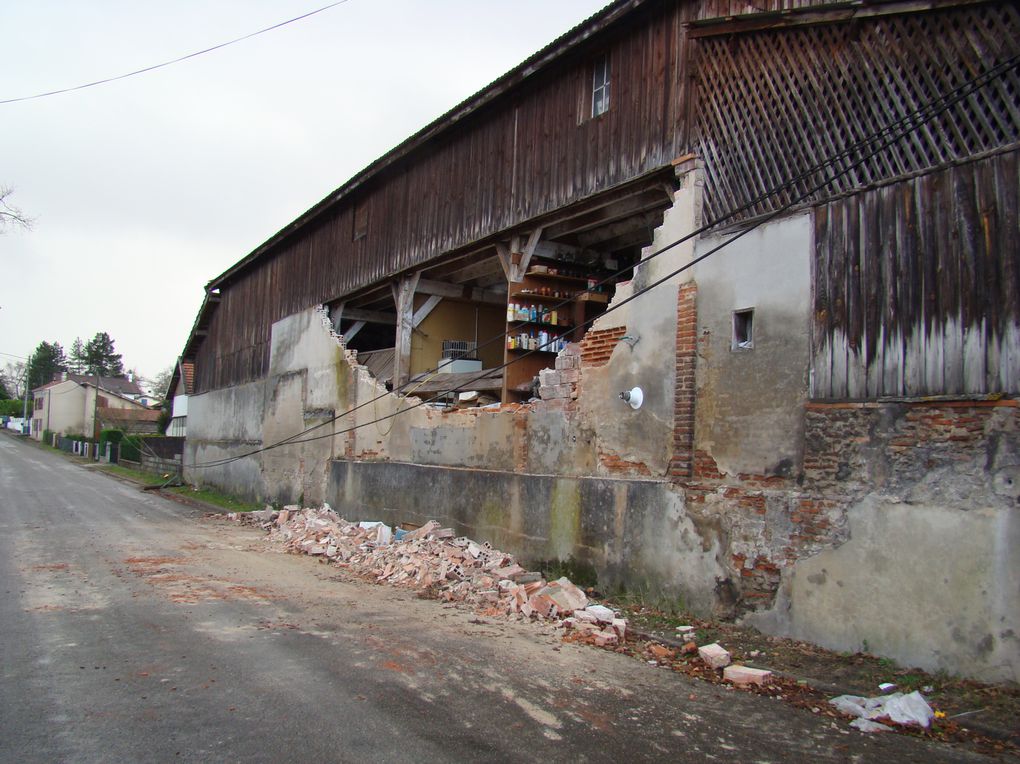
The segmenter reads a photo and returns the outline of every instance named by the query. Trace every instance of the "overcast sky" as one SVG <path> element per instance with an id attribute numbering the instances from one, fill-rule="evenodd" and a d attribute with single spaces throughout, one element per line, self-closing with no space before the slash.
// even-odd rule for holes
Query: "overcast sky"
<path id="1" fill-rule="evenodd" d="M 0 185 L 14 187 L 13 203 L 36 220 L 33 230 L 0 235 L 0 365 L 30 353 L 41 340 L 60 342 L 67 351 L 74 339 L 108 331 L 129 368 L 149 377 L 173 363 L 182 349 L 208 282 L 381 154 L 603 6 L 606 0 L 429 0 L 349 0 L 345 4 L 249 40 L 157 71 L 68 94 L 0 105 Z M 0 100 L 63 88 L 122 74 L 224 42 L 327 5 L 329 0 L 91 0 L 7 0 L 0 4 Z"/>

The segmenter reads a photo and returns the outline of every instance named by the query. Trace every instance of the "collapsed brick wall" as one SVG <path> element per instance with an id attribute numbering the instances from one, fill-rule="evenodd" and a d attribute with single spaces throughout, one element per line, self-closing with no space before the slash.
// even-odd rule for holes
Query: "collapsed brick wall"
<path id="1" fill-rule="evenodd" d="M 613 327 L 613 328 L 589 331 L 583 338 L 580 344 L 581 367 L 602 366 L 608 362 L 617 344 L 626 333 L 626 327 Z"/>

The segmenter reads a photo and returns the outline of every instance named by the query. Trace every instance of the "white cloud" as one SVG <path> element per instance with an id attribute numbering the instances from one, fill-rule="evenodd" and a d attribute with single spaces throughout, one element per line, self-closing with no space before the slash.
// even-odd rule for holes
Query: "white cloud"
<path id="1" fill-rule="evenodd" d="M 0 351 L 25 356 L 42 340 L 69 343 L 107 330 L 127 364 L 150 376 L 170 364 L 181 350 L 202 298 L 203 285 L 379 156 L 599 8 L 600 0 L 523 0 L 508 2 L 351 0 L 346 4 L 254 39 L 151 73 L 83 91 L 0 106 L 5 141 L 0 183 L 16 187 L 15 203 L 38 220 L 34 231 L 0 236 L 0 258 L 7 276 L 0 291 Z M 21 96 L 122 73 L 216 44 L 311 10 L 316 2 L 250 0 L 156 2 L 40 0 L 0 5 L 0 43 L 11 66 L 0 69 L 0 99 Z"/>

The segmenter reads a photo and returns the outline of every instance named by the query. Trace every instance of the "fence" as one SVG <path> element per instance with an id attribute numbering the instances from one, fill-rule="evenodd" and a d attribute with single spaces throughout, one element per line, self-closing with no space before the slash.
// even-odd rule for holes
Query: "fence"
<path id="1" fill-rule="evenodd" d="M 147 437 L 137 439 L 139 454 L 139 461 L 142 468 L 147 471 L 166 474 L 181 474 L 185 437 Z"/>

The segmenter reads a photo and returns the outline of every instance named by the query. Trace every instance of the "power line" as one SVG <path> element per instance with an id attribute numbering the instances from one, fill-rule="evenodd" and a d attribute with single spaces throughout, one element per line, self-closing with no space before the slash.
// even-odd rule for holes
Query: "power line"
<path id="1" fill-rule="evenodd" d="M 180 62 L 224 48 L 307 18 L 345 3 L 350 0 L 338 0 L 330 4 L 301 15 L 234 39 L 157 64 L 123 74 L 79 85 L 41 93 L 33 95 L 0 100 L 0 104 L 4 104 L 37 99 L 84 89 L 106 84 L 138 75 L 167 67 Z"/>
<path id="2" fill-rule="evenodd" d="M 1020 56 L 1016 56 L 959 86 L 948 94 L 932 100 L 922 107 L 870 135 L 791 180 L 780 185 L 740 208 L 663 247 L 645 258 L 642 262 L 646 262 L 766 198 L 789 187 L 822 168 L 835 164 L 839 159 L 847 158 L 860 148 L 871 144 L 900 124 L 902 129 L 876 148 L 852 164 L 818 184 L 717 247 L 609 308 L 602 315 L 612 312 L 682 272 L 692 267 L 744 235 L 785 212 L 841 176 L 845 175 L 901 138 L 929 121 L 1018 64 Z M 385 397 L 381 395 L 290 437 L 244 454 L 191 466 L 197 468 L 221 466 L 231 462 L 285 445 L 309 442 L 339 435 L 393 418 L 443 397 L 447 393 L 440 393 L 409 407 L 344 430 L 310 438 L 300 438 L 305 434 L 329 424 Z M 530 351 L 493 369 L 488 369 L 467 384 L 509 366 L 538 351 Z M 493 338 L 485 344 L 504 338 L 506 333 Z M 595 321 L 597 317 L 579 325 L 583 328 Z M 410 382 L 393 391 L 397 392 L 407 386 Z M 611 280 L 612 274 L 600 283 Z"/>
<path id="3" fill-rule="evenodd" d="M 919 128 L 1020 63 L 1020 55 L 1010 59 L 967 81 L 947 94 L 931 100 L 918 109 L 885 126 L 840 152 L 813 166 L 796 177 L 782 183 L 751 201 L 650 254 L 642 260 L 643 264 L 686 241 L 715 227 L 766 199 L 845 159 L 870 146 L 875 147 L 854 162 L 826 178 L 717 246 L 628 297 L 614 304 L 600 315 L 606 315 L 698 264 L 740 238 L 789 210 L 839 178 L 847 174 L 913 131 Z M 300 437 L 382 399 L 391 393 L 380 395 L 285 439 L 243 454 L 188 467 L 193 469 L 216 467 L 286 445 L 304 443 L 336 436 L 393 418 L 437 400 L 451 391 L 446 391 L 395 412 L 342 430 L 307 438 Z M 460 387 L 502 370 L 542 349 L 528 351 L 497 367 L 486 370 Z M 584 291 L 590 291 L 605 283 L 627 269 L 620 269 Z M 492 338 L 478 347 L 483 347 L 506 338 L 505 332 Z M 397 393 L 414 383 L 410 380 L 391 392 Z M 577 328 L 587 327 L 600 317 L 595 317 L 580 324 Z M 572 300 L 566 300 L 550 310 L 567 305 Z"/>

